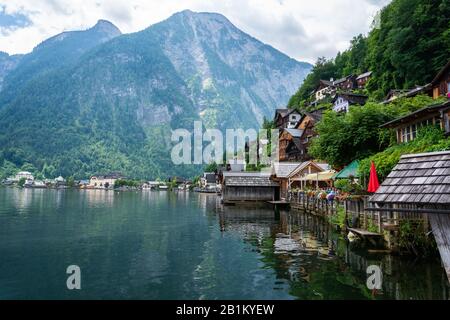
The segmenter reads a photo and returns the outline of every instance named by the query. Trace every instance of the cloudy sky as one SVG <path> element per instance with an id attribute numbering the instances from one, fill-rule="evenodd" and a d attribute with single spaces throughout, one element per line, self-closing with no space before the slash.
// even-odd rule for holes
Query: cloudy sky
<path id="1" fill-rule="evenodd" d="M 107 19 L 120 28 L 123 33 L 138 31 L 167 18 L 173 13 L 186 9 L 222 13 L 239 28 L 262 41 L 299 60 L 314 62 L 318 56 L 332 57 L 340 50 L 346 49 L 351 38 L 360 33 L 367 33 L 377 11 L 391 0 L 163 0 L 0 0 L 0 50 L 11 54 L 18 53 L 26 53 L 42 41 L 63 31 L 86 29 L 95 24 L 98 19 Z"/>

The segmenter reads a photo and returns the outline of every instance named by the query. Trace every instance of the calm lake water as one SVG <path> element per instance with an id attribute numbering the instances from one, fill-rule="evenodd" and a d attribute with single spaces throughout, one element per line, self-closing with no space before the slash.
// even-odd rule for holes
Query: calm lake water
<path id="1" fill-rule="evenodd" d="M 0 299 L 252 299 L 449 299 L 449 292 L 446 277 L 438 259 L 430 261 L 414 260 L 387 255 L 371 254 L 353 248 L 328 226 L 315 218 L 303 214 L 282 212 L 278 215 L 269 209 L 221 207 L 215 196 L 192 193 L 146 192 L 120 192 L 88 190 L 40 190 L 0 188 Z M 374 295 L 366 287 L 366 267 L 373 264 L 381 265 L 383 272 L 383 290 Z M 68 290 L 66 286 L 66 267 L 77 264 L 81 269 L 81 290 Z"/>

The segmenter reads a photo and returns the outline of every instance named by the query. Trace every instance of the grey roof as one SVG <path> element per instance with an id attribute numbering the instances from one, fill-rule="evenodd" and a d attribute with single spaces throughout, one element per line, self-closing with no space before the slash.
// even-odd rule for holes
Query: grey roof
<path id="1" fill-rule="evenodd" d="M 279 163 L 274 163 L 272 169 L 272 174 L 273 174 L 278 178 L 287 178 L 293 171 L 299 167 L 303 163 L 295 162 L 277 162 Z"/>
<path id="2" fill-rule="evenodd" d="M 366 72 L 360 75 L 356 78 L 358 80 L 362 78 L 371 76 L 372 72 L 371 71 L 367 71 L 369 72 Z"/>
<path id="3" fill-rule="evenodd" d="M 445 109 L 450 108 L 450 101 L 448 101 L 443 103 L 430 105 L 420 109 L 416 111 L 386 123 L 380 126 L 381 127 L 394 127 L 402 123 L 412 121 L 410 120 L 415 120 L 430 113 L 434 113 Z"/>
<path id="4" fill-rule="evenodd" d="M 303 135 L 304 130 L 296 129 L 284 129 L 284 131 L 288 132 L 291 136 L 299 138 Z"/>
<path id="5" fill-rule="evenodd" d="M 385 203 L 422 204 L 450 205 L 450 151 L 446 151 L 402 156 L 399 162 L 386 179 L 375 194 L 370 199 L 371 202 Z"/>
<path id="6" fill-rule="evenodd" d="M 288 114 L 290 110 L 286 108 L 282 109 L 276 109 L 275 113 L 275 117 L 278 115 L 276 114 L 280 114 L 283 118 L 284 117 Z"/>
<path id="7" fill-rule="evenodd" d="M 255 173 L 246 173 L 240 175 L 234 174 L 236 175 L 224 175 L 224 182 L 225 186 L 235 186 L 256 187 L 275 187 L 279 186 L 279 184 L 271 180 L 269 175 L 265 174 Z"/>

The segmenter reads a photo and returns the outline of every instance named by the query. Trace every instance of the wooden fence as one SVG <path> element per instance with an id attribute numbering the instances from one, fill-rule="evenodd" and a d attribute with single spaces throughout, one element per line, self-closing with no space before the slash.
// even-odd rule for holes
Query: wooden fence
<path id="1" fill-rule="evenodd" d="M 343 209 L 348 220 L 358 224 L 357 227 L 366 230 L 378 231 L 380 234 L 384 231 L 397 231 L 401 222 L 407 220 L 414 223 L 422 223 L 424 228 L 428 228 L 428 222 L 427 215 L 422 213 L 406 212 L 382 212 L 374 210 L 364 210 L 370 207 L 368 200 L 369 196 L 361 196 L 343 200 L 335 199 L 331 201 L 314 196 L 311 196 L 304 192 L 290 192 L 288 198 L 292 209 L 296 210 L 300 210 L 310 214 L 326 217 L 337 214 L 338 210 Z M 402 205 L 401 210 L 409 209 Z"/>

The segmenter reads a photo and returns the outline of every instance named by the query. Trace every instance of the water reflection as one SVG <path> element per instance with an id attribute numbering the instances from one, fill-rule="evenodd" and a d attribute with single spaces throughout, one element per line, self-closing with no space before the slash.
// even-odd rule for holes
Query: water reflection
<path id="1" fill-rule="evenodd" d="M 381 264 L 385 275 L 383 293 L 374 297 L 380 299 L 448 299 L 449 293 L 444 273 L 438 261 L 415 261 L 387 255 L 369 254 L 352 247 L 327 224 L 315 217 L 297 213 L 281 212 L 275 213 L 268 208 L 223 207 L 215 195 L 184 192 L 117 192 L 98 190 L 36 190 L 0 188 L 0 298 L 41 299 L 100 299 L 104 298 L 123 299 L 372 299 L 372 293 L 366 287 L 366 267 L 371 264 Z M 83 270 L 83 291 L 66 291 L 66 267 L 71 264 L 78 264 Z"/>
<path id="2" fill-rule="evenodd" d="M 327 223 L 317 217 L 301 213 L 280 212 L 276 214 L 271 210 L 240 207 L 222 207 L 218 212 L 220 229 L 224 232 L 238 234 L 246 243 L 250 243 L 260 254 L 265 267 L 274 268 L 278 279 L 288 281 L 290 287 L 289 294 L 301 299 L 445 299 L 449 299 L 449 287 L 447 279 L 438 259 L 416 260 L 387 254 L 371 253 L 353 247 Z M 369 265 L 380 265 L 383 271 L 383 291 L 373 292 L 366 288 L 366 270 Z"/>

